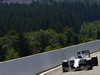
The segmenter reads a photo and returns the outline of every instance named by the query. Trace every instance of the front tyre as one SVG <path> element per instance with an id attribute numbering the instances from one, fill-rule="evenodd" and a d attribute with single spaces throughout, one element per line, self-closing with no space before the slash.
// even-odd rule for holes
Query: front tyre
<path id="1" fill-rule="evenodd" d="M 68 72 L 68 68 L 69 68 L 67 60 L 64 60 L 62 63 L 62 71 L 64 72 Z"/>
<path id="2" fill-rule="evenodd" d="M 64 68 L 63 67 L 63 72 L 68 72 L 68 69 Z"/>

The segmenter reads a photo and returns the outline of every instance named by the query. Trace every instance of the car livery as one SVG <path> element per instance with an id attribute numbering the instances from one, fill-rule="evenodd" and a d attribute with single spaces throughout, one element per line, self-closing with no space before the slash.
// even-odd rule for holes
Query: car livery
<path id="1" fill-rule="evenodd" d="M 97 56 L 95 57 L 90 57 L 90 51 L 88 50 L 79 50 L 81 51 L 77 51 L 77 57 L 72 57 L 68 60 L 63 60 L 62 64 L 62 68 L 63 72 L 67 72 L 71 70 L 71 69 L 76 70 L 83 70 L 81 69 L 86 70 L 90 70 L 94 67 L 92 66 L 98 66 L 98 60 Z"/>

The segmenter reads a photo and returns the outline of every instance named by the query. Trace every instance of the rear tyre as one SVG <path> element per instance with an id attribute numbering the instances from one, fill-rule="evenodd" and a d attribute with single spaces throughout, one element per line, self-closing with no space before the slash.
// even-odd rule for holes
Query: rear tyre
<path id="1" fill-rule="evenodd" d="M 86 70 L 90 70 L 93 69 L 92 62 L 92 60 L 87 60 L 86 63 Z"/>
<path id="2" fill-rule="evenodd" d="M 96 57 L 92 57 L 92 60 L 93 66 L 98 66 L 98 58 Z"/>

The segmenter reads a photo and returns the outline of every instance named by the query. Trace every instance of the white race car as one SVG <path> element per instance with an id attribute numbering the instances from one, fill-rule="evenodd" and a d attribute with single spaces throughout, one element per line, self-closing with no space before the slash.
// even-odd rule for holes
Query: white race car
<path id="1" fill-rule="evenodd" d="M 90 51 L 88 50 L 83 50 L 81 51 L 77 51 L 77 57 L 70 58 L 69 60 L 63 60 L 62 64 L 62 68 L 63 72 L 67 72 L 71 70 L 71 69 L 76 70 L 80 70 L 84 69 L 85 70 L 89 70 L 93 68 L 93 66 L 98 66 L 98 58 L 96 57 L 90 57 Z"/>

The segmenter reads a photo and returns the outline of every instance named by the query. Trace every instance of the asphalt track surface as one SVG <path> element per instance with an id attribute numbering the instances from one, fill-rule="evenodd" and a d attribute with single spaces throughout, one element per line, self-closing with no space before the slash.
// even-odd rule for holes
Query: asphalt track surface
<path id="1" fill-rule="evenodd" d="M 59 67 L 46 72 L 41 75 L 100 75 L 100 51 L 92 54 L 91 53 L 91 57 L 96 56 L 98 57 L 98 66 L 94 66 L 92 70 L 84 71 L 86 70 L 76 71 L 64 72 L 63 74 L 62 69 L 62 67 L 60 65 Z"/>

